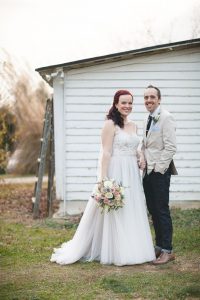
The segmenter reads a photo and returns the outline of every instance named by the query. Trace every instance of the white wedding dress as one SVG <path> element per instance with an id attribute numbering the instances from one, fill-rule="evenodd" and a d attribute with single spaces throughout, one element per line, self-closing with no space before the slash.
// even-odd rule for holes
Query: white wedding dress
<path id="1" fill-rule="evenodd" d="M 55 262 L 62 265 L 74 263 L 79 260 L 91 261 L 95 260 L 99 261 L 103 264 L 114 264 L 120 266 L 138 264 L 151 261 L 155 259 L 154 249 L 147 214 L 143 189 L 141 182 L 140 173 L 137 162 L 136 151 L 139 144 L 139 137 L 135 134 L 129 134 L 122 129 L 120 129 L 117 125 L 113 143 L 113 151 L 109 165 L 108 177 L 116 180 L 121 183 L 125 188 L 124 206 L 116 211 L 106 212 L 102 214 L 94 199 L 90 198 L 76 232 L 72 240 L 62 244 L 60 248 L 55 249 L 51 257 L 51 262 Z"/>

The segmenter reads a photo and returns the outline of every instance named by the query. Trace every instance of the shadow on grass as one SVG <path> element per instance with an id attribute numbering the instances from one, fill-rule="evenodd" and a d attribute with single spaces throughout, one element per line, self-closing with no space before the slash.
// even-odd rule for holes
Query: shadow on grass
<path id="1" fill-rule="evenodd" d="M 198 284 L 200 278 L 198 274 L 191 274 L 186 272 L 179 274 L 170 271 L 166 273 L 155 273 L 157 274 L 149 273 L 137 273 L 133 275 L 127 276 L 115 276 L 106 277 L 101 280 L 101 287 L 106 290 L 110 290 L 116 294 L 123 294 L 127 298 L 131 299 L 139 294 L 146 299 L 168 299 L 172 300 L 177 299 L 185 299 L 188 297 L 198 298 L 200 295 L 200 288 Z"/>

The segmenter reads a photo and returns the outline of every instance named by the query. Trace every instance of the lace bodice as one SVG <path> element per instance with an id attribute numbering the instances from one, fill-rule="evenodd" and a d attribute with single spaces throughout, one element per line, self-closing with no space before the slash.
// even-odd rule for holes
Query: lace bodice
<path id="1" fill-rule="evenodd" d="M 122 129 L 120 127 L 116 126 L 116 130 L 113 143 L 113 147 L 112 156 L 121 155 L 136 155 L 137 150 L 139 143 L 139 138 L 136 133 L 128 133 Z"/>

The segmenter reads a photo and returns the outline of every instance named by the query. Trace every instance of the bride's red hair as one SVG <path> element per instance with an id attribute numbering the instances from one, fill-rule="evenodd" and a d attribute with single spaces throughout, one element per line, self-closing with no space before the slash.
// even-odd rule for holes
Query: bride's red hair
<path id="1" fill-rule="evenodd" d="M 115 94 L 113 100 L 112 106 L 109 111 L 106 117 L 109 119 L 113 120 L 114 124 L 120 126 L 118 127 L 123 128 L 124 126 L 124 121 L 121 115 L 117 109 L 116 106 L 118 104 L 120 96 L 125 95 L 131 95 L 133 100 L 133 95 L 127 90 L 118 90 Z"/>

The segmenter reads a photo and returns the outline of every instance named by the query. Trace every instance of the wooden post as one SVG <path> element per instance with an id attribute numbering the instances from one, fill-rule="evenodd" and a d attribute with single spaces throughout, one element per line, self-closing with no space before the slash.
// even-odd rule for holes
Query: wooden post
<path id="1" fill-rule="evenodd" d="M 53 105 L 53 101 L 52 99 L 51 106 L 51 122 L 50 137 L 49 148 L 50 148 L 48 172 L 48 180 L 47 199 L 47 206 L 48 216 L 51 217 L 53 212 L 52 206 L 54 195 L 54 183 L 55 165 L 55 161 L 54 142 L 54 124 Z"/>
<path id="2" fill-rule="evenodd" d="M 52 105 L 52 101 L 53 100 L 49 99 L 47 100 L 46 109 L 42 136 L 41 143 L 41 147 L 40 156 L 38 160 L 39 164 L 38 171 L 38 179 L 35 188 L 35 195 L 34 200 L 33 217 L 38 219 L 39 215 L 39 206 L 41 194 L 43 177 L 45 169 L 46 156 L 48 147 L 50 134 L 51 124 L 51 117 L 52 111 L 51 113 Z"/>

